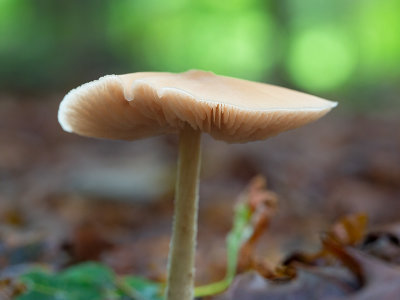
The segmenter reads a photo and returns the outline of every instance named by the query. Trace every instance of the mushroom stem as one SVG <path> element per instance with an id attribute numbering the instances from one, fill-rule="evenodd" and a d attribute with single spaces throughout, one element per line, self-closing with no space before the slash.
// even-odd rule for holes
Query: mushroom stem
<path id="1" fill-rule="evenodd" d="M 174 219 L 168 264 L 168 275 L 166 293 L 166 300 L 193 300 L 194 273 L 194 265 L 197 229 L 198 199 L 199 175 L 201 158 L 200 153 L 201 131 L 195 130 L 187 124 L 180 132 L 178 168 L 175 197 Z"/>

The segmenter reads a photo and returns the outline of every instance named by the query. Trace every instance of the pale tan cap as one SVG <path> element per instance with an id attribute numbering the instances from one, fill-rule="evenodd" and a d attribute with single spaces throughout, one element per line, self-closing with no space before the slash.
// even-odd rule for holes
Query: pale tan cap
<path id="1" fill-rule="evenodd" d="M 210 72 L 192 70 L 187 72 L 176 74 L 172 73 L 150 72 L 134 73 L 123 75 L 108 75 L 83 85 L 69 92 L 60 104 L 58 119 L 64 130 L 86 136 L 114 139 L 133 140 L 168 133 L 178 132 L 187 122 L 195 129 L 208 133 L 216 139 L 231 142 L 245 142 L 264 139 L 290 129 L 296 128 L 320 118 L 336 106 L 336 102 L 328 101 L 311 95 L 276 86 L 234 78 L 216 75 Z"/>

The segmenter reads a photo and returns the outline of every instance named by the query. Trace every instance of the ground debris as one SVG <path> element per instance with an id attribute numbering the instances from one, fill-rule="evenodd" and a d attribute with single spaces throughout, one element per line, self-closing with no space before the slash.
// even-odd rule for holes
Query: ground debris
<path id="1" fill-rule="evenodd" d="M 2 278 L 4 279 L 0 279 L 0 300 L 10 300 L 22 294 L 26 291 L 26 287 L 25 284 L 10 278 Z"/>
<path id="2" fill-rule="evenodd" d="M 217 300 L 274 300 L 291 299 L 302 300 L 325 299 L 331 299 L 340 297 L 351 294 L 354 289 L 349 282 L 343 279 L 349 274 L 335 274 L 334 270 L 330 270 L 330 275 L 313 269 L 299 268 L 297 277 L 293 280 L 285 282 L 267 280 L 254 272 L 245 273 L 238 276 L 233 285 L 225 294 L 215 298 Z"/>
<path id="3" fill-rule="evenodd" d="M 265 259 L 259 257 L 255 254 L 254 249 L 257 243 L 260 239 L 263 233 L 267 230 L 272 219 L 276 213 L 278 202 L 278 198 L 275 193 L 267 189 L 267 183 L 265 178 L 261 176 L 256 176 L 251 180 L 245 193 L 242 197 L 241 201 L 245 201 L 249 207 L 251 212 L 251 222 L 252 232 L 248 239 L 242 244 L 240 251 L 238 265 L 238 273 L 241 273 L 247 270 L 255 270 L 265 277 L 269 277 L 273 276 L 273 271 L 265 260 Z"/>
<path id="4" fill-rule="evenodd" d="M 196 284 L 200 285 L 221 279 L 225 275 L 226 259 L 225 238 L 231 227 L 234 200 L 250 179 L 258 173 L 268 177 L 268 187 L 279 193 L 279 210 L 273 193 L 266 190 L 262 179 L 255 179 L 243 194 L 252 208 L 252 233 L 241 247 L 238 264 L 239 279 L 246 277 L 248 272 L 257 272 L 262 280 L 282 288 L 327 273 L 329 286 L 336 286 L 337 282 L 332 277 L 351 284 L 353 297 L 365 290 L 367 295 L 379 285 L 386 286 L 384 280 L 377 280 L 387 267 L 394 271 L 400 263 L 400 135 L 398 118 L 390 119 L 386 116 L 362 117 L 333 115 L 316 123 L 264 142 L 239 145 L 228 145 L 214 141 L 205 135 L 200 193 L 198 254 L 196 264 Z M 34 96 L 30 102 L 18 96 L 0 101 L 0 254 L 1 278 L 16 278 L 11 274 L 20 266 L 42 263 L 59 273 L 65 267 L 82 261 L 93 260 L 109 267 L 119 275 L 133 274 L 163 281 L 165 274 L 173 207 L 173 187 L 177 139 L 173 136 L 155 138 L 137 143 L 128 143 L 86 139 L 63 132 L 57 121 L 58 102 L 52 94 L 45 102 Z M 371 258 L 378 266 L 371 271 L 366 265 Z M 343 220 L 326 230 L 333 221 L 344 216 Z M 396 272 L 391 275 L 387 282 L 396 282 Z M 367 232 L 366 215 L 370 223 Z"/>
<path id="5" fill-rule="evenodd" d="M 266 278 L 255 272 L 247 272 L 237 277 L 233 285 L 222 295 L 216 298 L 217 300 L 300 299 L 338 299 L 367 300 L 374 299 L 387 300 L 398 299 L 400 292 L 400 268 L 366 252 L 366 246 L 371 244 L 371 237 L 363 243 L 367 224 L 367 219 L 365 215 L 359 214 L 344 217 L 332 226 L 330 230 L 322 237 L 322 249 L 314 254 L 295 253 L 283 262 L 283 266 L 278 267 L 275 271 L 275 279 L 270 276 Z M 380 236 L 386 236 L 382 232 Z M 283 276 L 289 274 L 293 276 Z"/>

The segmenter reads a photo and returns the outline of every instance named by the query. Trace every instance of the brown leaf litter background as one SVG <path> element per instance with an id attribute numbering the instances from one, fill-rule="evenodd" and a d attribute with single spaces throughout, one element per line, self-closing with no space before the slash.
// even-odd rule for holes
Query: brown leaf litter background
<path id="1" fill-rule="evenodd" d="M 246 198 L 254 211 L 255 232 L 242 248 L 237 279 L 230 289 L 214 299 L 395 299 L 399 296 L 400 228 L 400 136 L 398 119 L 376 116 L 356 117 L 338 113 L 305 127 L 262 142 L 239 145 L 230 145 L 204 137 L 196 281 L 198 285 L 220 280 L 225 274 L 225 236 L 230 229 L 235 201 Z M 164 280 L 171 224 L 177 138 L 172 135 L 130 143 L 88 139 L 62 132 L 56 120 L 58 102 L 52 100 L 61 95 L 53 95 L 37 104 L 36 99 L 3 98 L 0 102 L 0 261 L 2 278 L 13 278 L 35 263 L 43 263 L 57 269 L 88 260 L 98 260 L 110 266 L 120 274 L 137 274 L 156 280 Z"/>

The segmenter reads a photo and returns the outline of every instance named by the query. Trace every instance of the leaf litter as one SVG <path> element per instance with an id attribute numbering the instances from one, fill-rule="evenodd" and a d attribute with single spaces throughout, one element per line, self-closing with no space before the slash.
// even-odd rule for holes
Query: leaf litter
<path id="1" fill-rule="evenodd" d="M 266 230 L 277 210 L 278 200 L 276 194 L 266 189 L 266 181 L 262 176 L 256 176 L 240 196 L 236 204 L 232 228 L 226 238 L 227 262 L 225 277 L 221 281 L 197 287 L 195 291 L 196 297 L 221 300 L 296 299 L 371 299 L 393 299 L 400 294 L 400 269 L 379 257 L 377 250 L 371 251 L 373 245 L 386 235 L 398 247 L 398 242 L 392 233 L 367 234 L 367 216 L 363 214 L 354 214 L 342 218 L 332 225 L 330 229 L 321 236 L 321 249 L 314 253 L 295 253 L 273 268 L 255 254 L 254 249 L 258 240 Z M 42 299 L 117 299 L 162 300 L 164 285 L 160 283 L 133 276 L 118 276 L 110 268 L 98 263 L 83 263 L 68 268 L 63 271 L 55 273 L 45 268 L 34 267 L 17 278 L 7 278 L 0 282 L 1 299 L 17 299 L 21 300 Z"/>
<path id="2" fill-rule="evenodd" d="M 318 124 L 276 138 L 264 147 L 257 145 L 236 145 L 226 154 L 225 147 L 204 140 L 206 148 L 211 147 L 204 167 L 203 200 L 200 204 L 199 253 L 197 276 L 200 287 L 224 280 L 226 291 L 208 298 L 236 299 L 237 287 L 246 292 L 241 299 L 275 299 L 296 298 L 303 294 L 306 299 L 342 299 L 382 299 L 396 299 L 397 270 L 400 259 L 399 235 L 400 147 L 399 122 L 382 118 L 355 117 L 351 118 L 328 118 Z M 33 102 L 15 101 L 13 105 L 1 105 L 0 156 L 0 237 L 0 262 L 1 268 L 0 299 L 12 299 L 21 294 L 28 295 L 33 283 L 26 276 L 35 268 L 50 278 L 59 277 L 66 280 L 62 274 L 74 267 L 88 273 L 85 261 L 98 261 L 99 267 L 108 269 L 115 280 L 110 289 L 95 288 L 96 292 L 106 292 L 106 297 L 140 298 L 133 287 L 139 283 L 153 291 L 162 289 L 158 282 L 163 282 L 168 248 L 172 189 L 160 189 L 151 201 L 141 201 L 150 195 L 156 183 L 148 181 L 129 203 L 114 192 L 114 186 L 104 198 L 83 186 L 84 193 L 74 194 L 68 184 L 74 178 L 83 183 L 91 180 L 92 166 L 121 166 L 144 153 L 160 150 L 159 164 L 175 155 L 170 144 L 177 141 L 168 137 L 163 141 L 148 141 L 142 145 L 89 141 L 61 134 L 54 118 L 57 105 L 50 101 L 40 106 Z M 242 225 L 230 228 L 232 200 L 248 180 L 257 173 L 267 174 L 269 187 L 279 192 L 281 202 L 270 201 L 258 206 L 258 213 L 239 201 L 244 209 L 236 209 L 233 223 Z M 223 237 L 238 228 L 234 242 L 224 250 Z M 251 189 L 264 193 L 254 185 L 241 194 L 240 199 L 251 198 Z M 338 221 L 322 234 L 320 230 L 345 215 L 348 221 Z M 122 278 L 132 278 L 130 285 L 120 285 Z M 160 168 L 168 174 L 173 173 L 168 164 Z M 128 274 L 141 274 L 150 280 L 132 277 Z M 91 288 L 102 281 L 87 283 Z M 229 250 L 231 259 L 223 261 Z M 151 214 L 157 215 L 157 222 L 150 218 Z M 124 190 L 124 195 L 130 195 L 130 190 Z"/>

